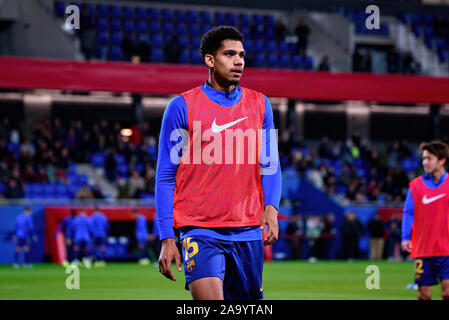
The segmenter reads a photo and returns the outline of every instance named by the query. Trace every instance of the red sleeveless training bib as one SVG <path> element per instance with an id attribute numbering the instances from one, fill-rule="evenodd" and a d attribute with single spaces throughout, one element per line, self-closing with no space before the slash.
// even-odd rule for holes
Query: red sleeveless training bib
<path id="1" fill-rule="evenodd" d="M 197 87 L 182 94 L 186 102 L 188 121 L 189 141 L 178 168 L 176 178 L 173 219 L 175 229 L 184 226 L 211 227 L 239 227 L 259 225 L 264 203 L 260 172 L 260 137 L 264 117 L 265 103 L 263 95 L 250 89 L 242 88 L 242 95 L 239 102 L 231 107 L 220 106 L 208 98 L 201 88 Z"/>
<path id="2" fill-rule="evenodd" d="M 428 188 L 423 181 L 421 176 L 410 181 L 410 186 L 414 203 L 414 222 L 412 230 L 412 244 L 411 257 L 415 258 L 419 257 L 440 256 L 449 256 L 449 178 L 446 178 L 442 185 L 434 189 Z"/>

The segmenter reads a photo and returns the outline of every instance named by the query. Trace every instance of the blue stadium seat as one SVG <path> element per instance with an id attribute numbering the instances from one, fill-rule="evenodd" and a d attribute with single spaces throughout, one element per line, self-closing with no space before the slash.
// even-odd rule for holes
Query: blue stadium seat
<path id="1" fill-rule="evenodd" d="M 189 32 L 190 36 L 199 36 L 201 35 L 200 26 L 197 24 L 192 24 L 190 27 L 190 28 Z"/>
<path id="2" fill-rule="evenodd" d="M 117 165 L 126 163 L 126 159 L 124 155 L 120 154 L 116 154 L 115 156 L 115 160 Z"/>
<path id="3" fill-rule="evenodd" d="M 163 33 L 166 35 L 173 35 L 174 33 L 175 27 L 174 29 L 174 24 L 171 22 L 165 22 L 163 25 L 162 30 L 163 28 Z"/>
<path id="4" fill-rule="evenodd" d="M 80 186 L 78 185 L 70 184 L 68 187 L 68 196 L 69 194 L 70 198 L 74 198 L 76 195 L 76 194 L 80 188 Z"/>
<path id="5" fill-rule="evenodd" d="M 150 29 L 150 33 L 154 35 L 154 34 L 158 34 L 161 33 L 161 27 L 159 22 L 157 21 L 152 21 L 149 28 Z"/>
<path id="6" fill-rule="evenodd" d="M 314 62 L 312 57 L 310 56 L 306 56 L 303 62 L 303 68 L 306 70 L 313 70 L 314 66 Z"/>
<path id="7" fill-rule="evenodd" d="M 120 19 L 114 19 L 110 20 L 109 30 L 116 32 L 121 31 L 122 28 L 121 21 Z"/>
<path id="8" fill-rule="evenodd" d="M 121 32 L 117 32 L 113 33 L 110 40 L 112 45 L 119 46 L 121 46 L 123 38 Z"/>
<path id="9" fill-rule="evenodd" d="M 181 55 L 180 53 L 179 63 L 184 64 L 188 64 L 189 62 L 190 54 L 188 50 L 187 49 L 183 49 L 185 50 L 182 50 Z"/>
<path id="10" fill-rule="evenodd" d="M 97 4 L 96 13 L 97 17 L 106 18 L 108 15 L 108 6 L 103 4 L 99 4 L 98 6 Z"/>
<path id="11" fill-rule="evenodd" d="M 187 12 L 183 10 L 176 10 L 174 13 L 175 20 L 179 23 L 179 22 L 186 23 L 187 21 Z"/>
<path id="12" fill-rule="evenodd" d="M 163 54 L 162 49 L 158 48 L 153 48 L 152 52 L 151 53 L 151 61 L 154 62 L 163 62 Z"/>
<path id="13" fill-rule="evenodd" d="M 135 11 L 136 18 L 139 20 L 144 20 L 148 19 L 148 12 L 146 8 L 141 7 L 137 7 Z"/>
<path id="14" fill-rule="evenodd" d="M 187 47 L 189 45 L 189 41 L 187 36 L 185 35 L 181 35 L 180 37 L 179 35 L 178 41 L 181 47 Z"/>
<path id="15" fill-rule="evenodd" d="M 302 60 L 300 56 L 296 54 L 295 54 L 292 59 L 292 67 L 295 69 L 301 69 L 302 67 Z"/>
<path id="16" fill-rule="evenodd" d="M 267 27 L 269 28 L 265 28 L 264 32 L 264 36 L 266 40 L 271 40 L 275 38 L 275 32 L 273 27 Z"/>
<path id="17" fill-rule="evenodd" d="M 191 63 L 196 64 L 202 64 L 203 60 L 201 55 L 199 51 L 197 50 L 193 50 L 191 53 Z"/>
<path id="18" fill-rule="evenodd" d="M 152 35 L 151 41 L 151 45 L 155 48 L 161 48 L 163 43 L 162 44 L 162 39 L 161 35 L 157 34 L 153 36 Z"/>
<path id="19" fill-rule="evenodd" d="M 82 3 L 81 7 L 81 11 L 82 10 L 84 11 L 86 9 L 87 9 L 87 13 L 88 11 L 90 17 L 94 16 L 95 12 L 95 6 L 91 3 Z"/>
<path id="20" fill-rule="evenodd" d="M 109 60 L 116 61 L 122 60 L 123 56 L 122 50 L 120 46 L 115 45 L 111 47 L 109 51 Z"/>
<path id="21" fill-rule="evenodd" d="M 128 33 L 134 32 L 135 26 L 135 25 L 133 20 L 125 20 L 124 25 L 124 30 L 127 34 Z"/>
<path id="22" fill-rule="evenodd" d="M 282 68 L 289 68 L 291 67 L 290 62 L 290 54 L 286 53 L 282 53 L 284 54 L 281 54 L 279 65 Z"/>
<path id="23" fill-rule="evenodd" d="M 169 9 L 164 9 L 162 12 L 162 19 L 166 21 L 173 21 L 174 19 L 174 14 L 173 10 Z"/>
<path id="24" fill-rule="evenodd" d="M 264 24 L 264 20 L 263 16 L 259 14 L 255 14 L 253 17 L 253 24 L 255 25 L 262 26 Z"/>
<path id="25" fill-rule="evenodd" d="M 116 171 L 121 175 L 127 175 L 128 173 L 128 171 L 129 167 L 127 163 L 123 163 L 116 166 Z"/>
<path id="26" fill-rule="evenodd" d="M 265 44 L 264 41 L 259 39 L 259 40 L 256 41 L 254 45 L 255 47 L 256 52 L 260 52 L 264 51 Z"/>
<path id="27" fill-rule="evenodd" d="M 138 35 L 138 40 L 139 42 L 143 42 L 147 44 L 150 44 L 150 38 L 147 33 L 142 33 Z"/>
<path id="28" fill-rule="evenodd" d="M 251 38 L 251 28 L 248 26 L 242 26 L 240 30 L 242 34 L 243 34 L 245 39 L 247 39 Z"/>
<path id="29" fill-rule="evenodd" d="M 203 24 L 207 24 L 207 25 L 211 24 L 211 19 L 212 21 L 210 13 L 205 11 L 201 11 L 199 15 L 200 19 L 200 22 Z"/>
<path id="30" fill-rule="evenodd" d="M 106 45 L 108 42 L 109 38 L 109 34 L 106 32 L 99 32 L 97 35 L 97 43 L 100 45 Z"/>
<path id="31" fill-rule="evenodd" d="M 123 8 L 123 16 L 125 19 L 129 19 L 131 20 L 135 18 L 135 16 L 134 7 L 129 7 L 127 6 Z"/>
<path id="32" fill-rule="evenodd" d="M 59 183 L 55 185 L 55 193 L 58 195 L 68 196 L 68 190 L 67 185 L 62 183 Z"/>
<path id="33" fill-rule="evenodd" d="M 191 38 L 190 43 L 190 47 L 194 50 L 198 50 L 200 46 L 201 41 L 201 37 L 199 36 L 195 36 Z"/>
<path id="34" fill-rule="evenodd" d="M 96 58 L 101 59 L 105 59 L 106 55 L 107 57 L 107 53 L 108 49 L 107 46 L 103 45 L 97 45 L 95 52 L 95 54 Z"/>
<path id="35" fill-rule="evenodd" d="M 265 55 L 261 52 L 260 52 L 256 54 L 254 61 L 254 65 L 257 67 L 265 67 Z"/>
<path id="36" fill-rule="evenodd" d="M 55 15 L 59 17 L 63 17 L 65 14 L 65 8 L 66 6 L 64 2 L 60 1 L 56 1 L 54 4 L 54 11 Z"/>
<path id="37" fill-rule="evenodd" d="M 278 54 L 273 52 L 268 55 L 268 67 L 272 68 L 277 67 L 278 63 Z"/>
<path id="38" fill-rule="evenodd" d="M 277 48 L 276 42 L 272 40 L 270 42 L 269 40 L 265 49 L 268 52 L 266 53 L 270 53 L 276 50 Z"/>
<path id="39" fill-rule="evenodd" d="M 176 32 L 177 32 L 179 36 L 186 35 L 187 35 L 187 27 L 185 23 L 179 23 L 176 27 Z"/>
<path id="40" fill-rule="evenodd" d="M 251 23 L 251 20 L 249 15 L 245 13 L 243 13 L 239 15 L 239 22 L 241 27 L 249 27 Z"/>
<path id="41" fill-rule="evenodd" d="M 283 41 L 279 43 L 278 48 L 281 54 L 282 53 L 288 53 L 290 52 L 288 43 L 287 43 Z"/>
<path id="42" fill-rule="evenodd" d="M 96 25 L 97 31 L 102 32 L 107 30 L 108 28 L 108 23 L 107 19 L 103 18 L 101 18 L 97 20 Z"/>
<path id="43" fill-rule="evenodd" d="M 56 188 L 55 190 L 55 185 L 51 183 L 48 183 L 43 185 L 43 192 L 44 198 L 53 198 L 55 194 Z"/>
<path id="44" fill-rule="evenodd" d="M 211 25 L 207 24 L 203 24 L 201 27 L 201 33 L 204 34 L 209 31 L 212 27 Z"/>
<path id="45" fill-rule="evenodd" d="M 217 26 L 226 24 L 226 17 L 225 13 L 221 12 L 216 12 L 214 18 L 215 25 Z"/>
<path id="46" fill-rule="evenodd" d="M 148 31 L 148 29 L 147 22 L 145 20 L 141 20 L 137 22 L 137 26 L 136 28 L 138 33 L 143 33 Z M 155 32 L 155 33 L 159 31 L 159 30 Z M 151 32 L 153 32 L 152 30 Z M 153 23 L 152 24 L 153 26 Z"/>
<path id="47" fill-rule="evenodd" d="M 264 30 L 262 25 L 257 25 L 257 27 L 256 27 L 252 30 L 252 34 L 253 38 L 258 39 L 262 39 L 264 36 Z"/>
<path id="48" fill-rule="evenodd" d="M 159 20 L 161 16 L 161 14 L 160 9 L 156 8 L 150 8 L 148 12 L 149 17 L 151 21 Z"/>
<path id="49" fill-rule="evenodd" d="M 109 8 L 109 16 L 112 18 L 121 18 L 122 12 L 122 10 L 120 6 L 116 5 L 110 5 Z"/>
<path id="50" fill-rule="evenodd" d="M 186 15 L 186 20 L 188 23 L 195 24 L 199 23 L 199 12 L 197 11 L 191 10 L 193 11 L 188 11 Z"/>
<path id="51" fill-rule="evenodd" d="M 250 53 L 254 51 L 254 45 L 253 41 L 249 39 L 250 40 L 244 40 L 244 48 L 247 53 Z"/>
<path id="52" fill-rule="evenodd" d="M 275 20 L 273 16 L 271 15 L 267 15 L 265 16 L 264 17 L 264 24 L 267 26 L 273 27 L 275 24 Z"/>
<path id="53" fill-rule="evenodd" d="M 231 12 L 227 12 L 225 16 L 225 21 L 227 25 L 233 26 L 237 26 L 237 23 L 238 19 L 237 14 Z"/>

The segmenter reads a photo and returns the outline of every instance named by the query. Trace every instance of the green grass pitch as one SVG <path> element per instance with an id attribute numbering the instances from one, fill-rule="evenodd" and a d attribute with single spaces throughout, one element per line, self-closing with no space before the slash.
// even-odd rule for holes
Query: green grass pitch
<path id="1" fill-rule="evenodd" d="M 322 300 L 333 299 L 337 300 L 356 299 L 372 300 L 376 299 L 393 300 L 416 299 L 417 290 L 407 290 L 406 286 L 413 281 L 413 262 L 359 261 L 350 262 L 342 261 L 319 261 L 315 263 L 304 261 L 265 262 L 263 276 L 264 298 L 271 300 L 301 300 L 305 299 Z M 173 270 L 176 274 L 177 281 L 173 282 L 163 277 L 153 265 L 143 266 L 133 263 L 109 263 L 106 267 L 86 269 L 80 267 L 80 289 L 70 290 L 66 288 L 66 280 L 69 275 L 65 273 L 65 268 L 59 265 L 51 264 L 35 264 L 32 269 L 13 269 L 11 265 L 0 265 L 0 299 L 58 299 L 97 299 L 147 299 L 168 300 L 191 299 L 190 293 L 184 289 L 184 272 L 178 273 L 173 266 Z M 377 265 L 380 272 L 380 289 L 367 289 L 365 283 L 369 274 L 365 273 L 366 267 L 372 264 Z M 441 299 L 441 291 L 438 285 L 434 290 L 433 299 Z"/>

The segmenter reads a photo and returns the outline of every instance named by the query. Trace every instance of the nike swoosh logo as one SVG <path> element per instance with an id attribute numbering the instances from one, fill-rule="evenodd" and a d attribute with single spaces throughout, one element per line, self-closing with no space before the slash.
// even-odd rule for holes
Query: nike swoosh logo
<path id="1" fill-rule="evenodd" d="M 213 133 L 218 133 L 226 129 L 231 127 L 240 122 L 248 118 L 248 115 L 247 117 L 241 118 L 237 120 L 221 125 L 217 125 L 216 123 L 216 119 L 215 118 L 213 122 L 211 128 Z"/>
<path id="2" fill-rule="evenodd" d="M 441 194 L 439 195 L 431 198 L 427 198 L 427 196 L 425 195 L 422 200 L 422 203 L 426 205 L 431 203 L 445 196 L 445 194 Z"/>

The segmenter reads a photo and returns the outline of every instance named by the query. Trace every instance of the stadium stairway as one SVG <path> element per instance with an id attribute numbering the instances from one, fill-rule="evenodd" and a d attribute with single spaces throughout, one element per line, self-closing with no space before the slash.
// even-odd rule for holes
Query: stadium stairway
<path id="1" fill-rule="evenodd" d="M 300 16 L 302 17 L 311 30 L 309 41 L 310 45 L 310 49 L 318 65 L 324 55 L 328 55 L 332 71 L 339 72 L 351 72 L 351 54 L 352 50 L 351 43 L 351 23 L 338 14 L 319 12 L 310 12 L 307 14 L 301 13 L 297 14 L 292 17 L 293 21 L 298 21 Z"/>
<path id="2" fill-rule="evenodd" d="M 105 198 L 116 198 L 118 194 L 118 190 L 114 185 L 109 182 L 105 176 L 104 169 L 100 168 L 95 168 L 89 164 L 76 164 L 76 172 L 79 174 L 84 174 L 89 176 L 89 185 L 98 184 Z"/>

